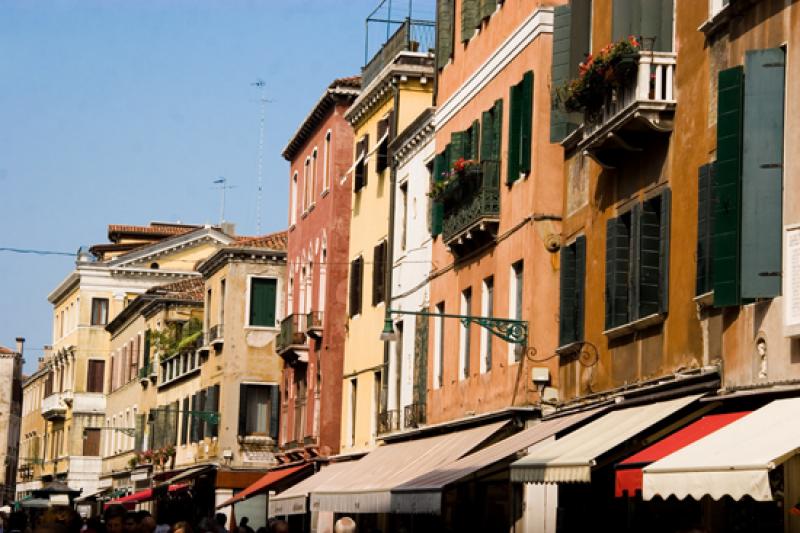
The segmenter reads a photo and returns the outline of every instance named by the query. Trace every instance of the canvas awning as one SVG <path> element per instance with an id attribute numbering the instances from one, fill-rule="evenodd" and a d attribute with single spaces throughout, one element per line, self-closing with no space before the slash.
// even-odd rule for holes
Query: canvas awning
<path id="1" fill-rule="evenodd" d="M 216 507 L 219 509 L 231 505 L 268 490 L 277 483 L 288 479 L 295 475 L 300 475 L 301 471 L 311 469 L 311 464 L 304 464 L 287 468 L 277 469 L 269 471 L 254 483 Z"/>
<path id="2" fill-rule="evenodd" d="M 474 453 L 467 455 L 456 461 L 432 470 L 393 489 L 391 499 L 392 511 L 398 513 L 424 513 L 437 514 L 441 513 L 442 492 L 446 486 L 459 481 L 483 469 L 506 459 L 530 447 L 561 432 L 568 430 L 577 424 L 599 413 L 602 409 L 591 409 L 586 411 L 539 422 L 533 426 Z"/>
<path id="3" fill-rule="evenodd" d="M 216 469 L 216 466 L 212 465 L 203 465 L 196 467 L 190 468 L 166 480 L 158 485 L 158 487 L 169 486 L 180 482 L 189 480 Z"/>
<path id="4" fill-rule="evenodd" d="M 320 471 L 269 499 L 268 508 L 270 517 L 298 514 L 305 514 L 307 510 L 307 499 L 310 492 L 326 484 L 337 476 L 345 474 L 353 467 L 355 461 L 344 461 L 330 464 L 323 467 Z"/>
<path id="5" fill-rule="evenodd" d="M 709 415 L 700 419 L 631 456 L 618 464 L 616 468 L 615 483 L 615 497 L 621 497 L 625 495 L 632 497 L 642 490 L 643 468 L 652 463 L 665 457 L 714 432 L 748 414 L 750 412 L 737 412 L 721 414 Z"/>
<path id="6" fill-rule="evenodd" d="M 311 492 L 311 510 L 347 513 L 391 513 L 391 490 L 425 473 L 453 462 L 469 453 L 503 427 L 508 421 L 502 421 L 462 430 L 447 434 L 399 442 L 380 446 L 355 463 L 346 476 L 338 476 L 323 486 Z"/>
<path id="7" fill-rule="evenodd" d="M 800 424 L 796 423 L 800 408 L 800 397 L 774 401 L 684 448 L 644 468 L 643 489 L 643 499 L 648 500 L 656 496 L 664 497 L 675 496 L 680 499 L 690 496 L 697 499 L 707 496 L 718 499 L 726 495 L 738 500 L 747 495 L 758 501 L 769 501 L 773 499 L 769 481 L 769 472 L 796 454 L 800 448 Z"/>
<path id="8" fill-rule="evenodd" d="M 693 395 L 672 400 L 622 409 L 611 412 L 571 433 L 562 438 L 540 444 L 531 449 L 526 457 L 511 464 L 511 481 L 537 483 L 590 482 L 592 469 L 600 456 L 631 439 L 664 419 L 699 399 L 703 395 Z"/>
<path id="9" fill-rule="evenodd" d="M 154 489 L 150 488 L 151 489 L 145 489 L 110 501 L 105 504 L 106 507 L 116 504 L 133 504 L 151 500 L 154 498 Z M 188 489 L 190 485 L 186 484 L 176 484 L 174 485 L 169 485 L 168 492 L 175 492 Z"/>

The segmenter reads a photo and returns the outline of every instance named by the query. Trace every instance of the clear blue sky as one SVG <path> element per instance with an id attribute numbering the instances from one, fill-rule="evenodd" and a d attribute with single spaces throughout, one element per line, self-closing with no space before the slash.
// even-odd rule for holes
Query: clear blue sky
<path id="1" fill-rule="evenodd" d="M 243 235 L 256 232 L 256 185 L 258 145 L 258 91 L 249 84 L 259 78 L 265 80 L 268 99 L 264 156 L 263 232 L 282 229 L 286 225 L 288 167 L 279 152 L 331 79 L 358 73 L 364 61 L 365 18 L 380 0 L 35 0 L 2 0 L 0 7 L 0 205 L 2 220 L 0 246 L 74 252 L 79 247 L 105 241 L 107 223 L 146 224 L 150 221 L 218 222 L 220 197 L 210 181 L 224 175 L 235 188 L 227 192 L 226 216 Z M 0 252 L 0 345 L 13 346 L 16 335 L 27 337 L 26 371 L 32 370 L 43 345 L 51 343 L 51 308 L 45 296 L 69 273 L 74 261 L 69 257 L 25 255 Z M 415 0 L 414 17 L 431 18 L 433 0 Z M 407 1 L 394 0 L 395 9 L 405 9 Z"/>

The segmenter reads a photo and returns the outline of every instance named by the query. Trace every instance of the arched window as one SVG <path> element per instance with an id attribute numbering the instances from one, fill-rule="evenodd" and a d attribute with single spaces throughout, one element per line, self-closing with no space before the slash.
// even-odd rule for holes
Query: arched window
<path id="1" fill-rule="evenodd" d="M 322 188 L 323 192 L 328 190 L 330 186 L 330 176 L 331 168 L 330 164 L 331 154 L 331 146 L 330 148 L 332 132 L 328 129 L 325 138 L 323 157 L 323 173 L 322 177 L 323 181 L 323 186 Z"/>
<path id="2" fill-rule="evenodd" d="M 295 171 L 292 178 L 291 188 L 290 209 L 290 224 L 293 225 L 296 223 L 297 199 L 298 189 L 298 173 Z"/>
<path id="3" fill-rule="evenodd" d="M 317 173 L 318 163 L 317 164 L 318 156 L 318 151 L 316 147 L 315 147 L 312 154 L 311 173 L 311 190 L 310 203 L 314 203 L 315 194 L 316 194 L 317 177 Z"/>

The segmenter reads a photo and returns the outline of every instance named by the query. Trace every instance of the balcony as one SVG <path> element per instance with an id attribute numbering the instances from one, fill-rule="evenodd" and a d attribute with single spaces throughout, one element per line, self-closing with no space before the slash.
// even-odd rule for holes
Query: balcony
<path id="1" fill-rule="evenodd" d="M 308 348 L 306 344 L 306 336 L 304 332 L 304 322 L 307 315 L 292 314 L 282 320 L 276 342 L 276 351 L 289 363 L 308 361 Z"/>
<path id="2" fill-rule="evenodd" d="M 312 311 L 306 315 L 306 334 L 310 337 L 317 339 L 322 338 L 323 324 L 323 315 L 322 311 Z"/>
<path id="3" fill-rule="evenodd" d="M 455 256 L 462 256 L 495 240 L 499 225 L 500 213 L 499 163 L 495 161 L 481 161 L 479 165 L 466 168 L 462 175 L 443 192 L 443 218 L 442 235 L 444 243 Z"/>
<path id="4" fill-rule="evenodd" d="M 157 378 L 157 374 L 156 369 L 152 362 L 153 361 L 148 361 L 145 365 L 140 368 L 138 372 L 138 376 L 141 385 L 146 387 L 150 382 L 155 382 Z"/>
<path id="5" fill-rule="evenodd" d="M 407 429 L 416 428 L 426 423 L 426 405 L 423 403 L 413 403 L 404 407 L 404 427 Z"/>
<path id="6" fill-rule="evenodd" d="M 378 416 L 378 424 L 377 430 L 378 434 L 384 434 L 399 430 L 400 426 L 400 410 L 386 410 L 380 412 Z"/>
<path id="7" fill-rule="evenodd" d="M 68 405 L 72 399 L 72 394 L 69 390 L 65 392 L 57 393 L 53 393 L 47 396 L 42 400 L 41 409 L 42 417 L 47 420 L 60 420 L 65 418 Z"/>
<path id="8" fill-rule="evenodd" d="M 402 51 L 427 53 L 435 48 L 435 22 L 430 21 L 405 19 L 379 50 L 362 69 L 362 87 L 367 87 L 380 73 Z"/>
<path id="9" fill-rule="evenodd" d="M 614 168 L 614 153 L 623 154 L 628 152 L 641 150 L 640 144 L 643 136 L 667 134 L 672 131 L 675 106 L 674 84 L 676 61 L 676 54 L 672 52 L 656 52 L 644 51 L 638 57 L 636 75 L 632 83 L 623 87 L 610 89 L 605 101 L 598 111 L 584 116 L 583 129 L 576 132 L 578 150 L 584 151 L 604 168 Z M 572 139 L 568 137 L 564 142 L 569 143 Z"/>
<path id="10" fill-rule="evenodd" d="M 198 338 L 197 343 L 197 350 L 202 357 L 208 354 L 210 350 L 209 339 L 209 334 L 206 332 L 202 332 Z"/>
<path id="11" fill-rule="evenodd" d="M 223 337 L 224 328 L 222 323 L 209 328 L 208 335 L 208 340 L 210 340 L 210 345 L 215 348 L 222 346 L 224 342 Z"/>

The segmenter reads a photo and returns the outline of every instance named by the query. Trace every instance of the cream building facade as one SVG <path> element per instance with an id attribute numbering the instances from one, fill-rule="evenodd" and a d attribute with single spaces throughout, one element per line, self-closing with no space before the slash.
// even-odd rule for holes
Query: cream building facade
<path id="1" fill-rule="evenodd" d="M 22 404 L 22 380 L 23 350 L 24 338 L 17 337 L 15 349 L 0 346 L 0 466 L 0 485 L 3 504 L 9 504 L 14 500 L 18 461 Z"/>

